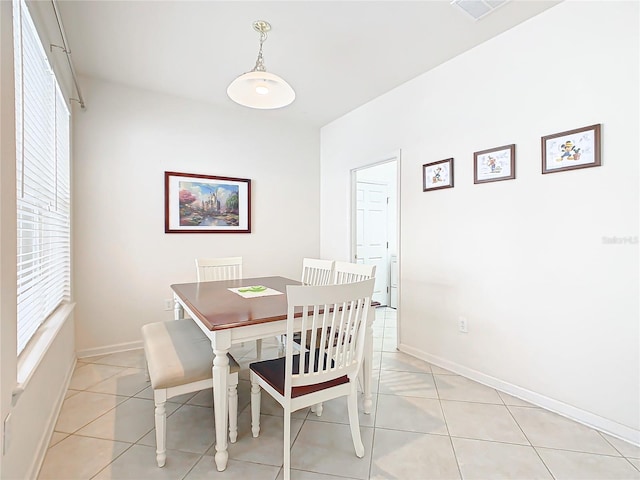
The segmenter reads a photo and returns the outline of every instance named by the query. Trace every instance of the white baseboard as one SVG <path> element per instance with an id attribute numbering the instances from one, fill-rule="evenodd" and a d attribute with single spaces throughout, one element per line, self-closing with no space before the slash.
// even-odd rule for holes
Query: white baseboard
<path id="1" fill-rule="evenodd" d="M 29 468 L 29 472 L 26 478 L 38 478 L 43 463 L 54 432 L 55 427 L 73 375 L 77 361 L 74 359 L 66 375 L 65 381 L 61 383 L 61 388 L 53 399 L 55 403 L 47 422 L 44 435 L 42 436 L 32 463 Z"/>
<path id="2" fill-rule="evenodd" d="M 98 355 L 102 355 L 143 348 L 142 341 L 137 341 L 92 349 L 88 349 L 80 352 L 76 352 L 76 356 L 70 364 L 70 368 L 66 374 L 65 381 L 61 383 L 61 388 L 51 400 L 54 404 L 49 417 L 48 417 L 44 435 L 42 436 L 30 467 L 26 478 L 37 478 L 45 458 L 55 427 L 57 421 L 77 363 L 77 358 L 84 358 Z"/>
<path id="3" fill-rule="evenodd" d="M 403 344 L 398 346 L 399 350 L 427 362 L 508 394 L 597 430 L 640 447 L 640 431 L 630 427 L 562 402 L 512 384 L 450 361 L 427 353 L 412 347 Z"/>
<path id="4" fill-rule="evenodd" d="M 100 355 L 104 355 L 121 352 L 139 349 L 143 348 L 143 343 L 140 339 L 140 341 L 130 342 L 112 345 L 101 347 L 82 350 L 76 352 L 77 358 L 86 358 L 95 356 Z"/>

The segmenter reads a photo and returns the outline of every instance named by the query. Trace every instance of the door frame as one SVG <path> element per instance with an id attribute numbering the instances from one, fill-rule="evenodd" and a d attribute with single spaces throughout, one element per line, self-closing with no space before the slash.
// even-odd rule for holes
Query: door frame
<path id="1" fill-rule="evenodd" d="M 396 309 L 397 315 L 397 334 L 398 344 L 400 344 L 400 315 L 402 290 L 401 285 L 401 211 L 401 148 L 386 155 L 382 156 L 377 160 L 350 170 L 351 178 L 350 207 L 350 261 L 355 261 L 355 257 L 357 252 L 357 175 L 359 171 L 378 166 L 387 163 L 396 162 L 396 227 L 395 236 L 396 252 L 398 264 L 398 304 Z"/>

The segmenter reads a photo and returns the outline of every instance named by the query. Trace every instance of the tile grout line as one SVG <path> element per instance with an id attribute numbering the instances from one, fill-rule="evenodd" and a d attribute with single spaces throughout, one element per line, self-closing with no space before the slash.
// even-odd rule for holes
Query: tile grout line
<path id="1" fill-rule="evenodd" d="M 375 394 L 376 398 L 375 405 L 375 412 L 370 412 L 375 415 L 373 420 L 372 431 L 372 436 L 370 458 L 368 472 L 368 477 L 366 478 L 371 478 L 374 462 L 374 448 L 375 444 L 377 427 L 378 417 L 377 413 L 378 413 L 379 400 L 379 396 L 380 392 L 376 390 Z M 380 369 L 382 366 L 380 364 Z M 373 391 L 372 394 L 373 397 Z"/>
<path id="2" fill-rule="evenodd" d="M 597 430 L 595 431 L 615 450 L 633 466 L 636 470 L 640 471 L 640 466 L 636 466 L 630 459 L 634 457 L 628 457 L 624 454 L 610 441 L 606 437 L 604 433 Z"/>
<path id="3" fill-rule="evenodd" d="M 104 466 L 98 470 L 95 474 L 90 477 L 90 479 L 94 479 L 97 476 L 103 471 L 111 465 L 119 458 L 132 448 L 132 447 L 137 444 L 131 444 L 126 448 L 118 455 L 109 462 Z M 110 442 L 114 442 L 113 440 Z"/>
<path id="4" fill-rule="evenodd" d="M 430 368 L 437 396 L 439 406 L 443 417 L 449 440 L 456 464 L 460 480 L 464 478 L 462 472 L 460 464 L 451 433 L 448 424 L 447 417 L 444 411 L 442 404 L 442 399 L 440 395 L 435 376 L 430 365 Z"/>
<path id="5" fill-rule="evenodd" d="M 115 462 L 135 445 L 147 447 L 149 446 L 140 444 L 138 442 L 155 429 L 155 426 L 141 436 L 134 442 L 130 442 L 119 440 L 102 438 L 89 435 L 82 435 L 77 432 L 115 409 L 130 399 L 152 400 L 135 396 L 150 387 L 146 386 L 132 395 L 121 395 L 114 393 L 94 392 L 89 389 L 101 383 L 118 375 L 123 372 L 120 372 L 103 379 L 89 386 L 83 390 L 76 390 L 80 393 L 93 393 L 116 397 L 126 397 L 123 401 L 94 418 L 90 421 L 77 429 L 72 433 L 67 435 L 65 439 L 72 436 L 77 437 L 90 438 L 115 443 L 121 443 L 130 444 L 122 452 L 101 468 L 91 478 L 93 479 L 103 471 Z M 182 403 L 172 402 L 180 405 L 174 411 L 167 415 L 167 419 L 196 395 L 194 394 Z M 98 363 L 88 362 L 84 365 L 105 365 Z M 125 368 L 137 368 L 135 367 L 123 367 L 120 365 L 107 365 Z M 57 432 L 60 433 L 67 433 L 65 432 Z M 197 461 L 194 466 L 198 463 Z"/>
<path id="6" fill-rule="evenodd" d="M 111 465 L 128 451 L 135 445 L 137 445 L 137 442 L 146 436 L 150 432 L 147 432 L 139 438 L 136 442 L 132 443 L 126 448 L 123 451 L 95 473 L 91 478 L 92 479 L 94 478 Z M 128 400 L 132 398 L 136 398 L 135 396 L 146 389 L 146 387 L 138 392 L 132 396 L 127 396 L 127 400 L 124 400 L 116 405 L 111 409 L 95 418 L 82 427 L 76 430 L 72 435 L 79 436 L 83 436 L 76 433 L 81 429 L 87 426 L 98 419 L 102 417 L 107 413 L 111 411 L 117 409 L 115 408 Z M 89 388 L 103 382 L 104 381 L 114 377 L 119 374 L 116 374 L 88 387 L 82 392 L 87 392 Z M 102 439 L 99 440 L 107 440 L 115 444 L 116 440 L 110 439 L 112 440 Z M 120 395 L 114 394 L 109 394 L 117 398 Z M 101 393 L 99 392 L 93 392 L 89 391 L 89 393 Z M 117 441 L 121 443 L 130 443 L 128 442 L 123 442 Z M 94 365 L 97 363 L 88 363 Z M 91 438 L 96 438 L 98 437 L 88 437 Z"/>

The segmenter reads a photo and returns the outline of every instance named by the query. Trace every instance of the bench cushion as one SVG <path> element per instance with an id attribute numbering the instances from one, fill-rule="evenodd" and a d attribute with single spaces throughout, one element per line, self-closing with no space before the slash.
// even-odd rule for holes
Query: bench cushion
<path id="1" fill-rule="evenodd" d="M 210 340 L 191 319 L 151 323 L 142 326 L 142 334 L 150 378 L 153 389 L 167 388 L 212 378 L 213 353 Z M 237 362 L 232 356 L 228 354 L 230 373 L 238 372 L 240 368 Z"/>

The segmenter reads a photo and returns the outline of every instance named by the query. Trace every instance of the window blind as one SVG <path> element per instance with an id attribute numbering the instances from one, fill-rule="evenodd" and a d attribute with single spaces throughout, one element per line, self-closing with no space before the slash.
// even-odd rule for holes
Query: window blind
<path id="1" fill-rule="evenodd" d="M 14 44 L 16 105 L 17 241 L 17 347 L 19 355 L 40 326 L 61 304 L 70 300 L 70 175 L 69 167 L 70 143 L 70 114 L 24 1 L 14 0 Z"/>

